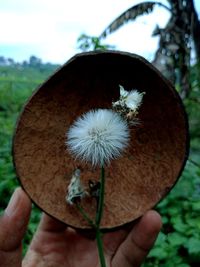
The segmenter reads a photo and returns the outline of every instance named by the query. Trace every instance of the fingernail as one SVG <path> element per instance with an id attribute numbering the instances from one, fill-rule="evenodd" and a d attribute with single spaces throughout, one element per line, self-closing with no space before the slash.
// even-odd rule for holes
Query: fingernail
<path id="1" fill-rule="evenodd" d="M 18 205 L 20 200 L 19 189 L 16 189 L 10 200 L 8 205 L 6 209 L 5 208 L 5 212 L 9 217 L 14 215 L 19 205 Z"/>

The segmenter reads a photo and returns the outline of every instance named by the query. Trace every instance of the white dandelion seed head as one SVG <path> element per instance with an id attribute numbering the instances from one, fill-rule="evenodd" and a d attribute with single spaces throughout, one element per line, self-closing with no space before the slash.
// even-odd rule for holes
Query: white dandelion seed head
<path id="1" fill-rule="evenodd" d="M 129 138 L 129 130 L 127 122 L 117 113 L 111 110 L 107 109 L 99 109 L 95 110 L 92 110 L 86 113 L 82 116 L 78 118 L 70 128 L 67 133 L 67 139 L 66 143 L 68 148 L 75 157 L 79 159 L 83 160 L 87 162 L 91 162 L 93 166 L 99 165 L 103 165 L 105 163 L 109 163 L 111 159 L 117 158 L 122 152 L 128 144 Z"/>
<path id="2" fill-rule="evenodd" d="M 66 202 L 70 204 L 71 205 L 73 205 L 77 199 L 81 199 L 87 195 L 87 192 L 85 191 L 80 179 L 80 170 L 78 169 L 76 169 L 73 174 L 69 185 L 68 187 L 68 191 L 66 197 Z"/>

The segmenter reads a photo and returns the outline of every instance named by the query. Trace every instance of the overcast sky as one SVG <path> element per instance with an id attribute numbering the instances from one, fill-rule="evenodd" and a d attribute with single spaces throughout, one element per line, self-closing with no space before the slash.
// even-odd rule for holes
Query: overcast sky
<path id="1" fill-rule="evenodd" d="M 0 56 L 10 57 L 17 61 L 27 60 L 32 54 L 44 60 L 42 62 L 63 63 L 78 52 L 77 45 L 77 39 L 83 33 L 94 36 L 98 36 L 112 21 L 124 11 L 136 4 L 142 2 L 138 0 L 74 0 L 70 1 L 66 0 L 0 0 Z M 156 24 L 164 27 L 169 17 L 168 12 L 163 8 L 156 8 L 152 14 L 140 17 L 135 22 L 131 22 L 122 27 L 122 28 L 105 39 L 105 43 L 115 45 L 117 49 L 131 52 L 139 54 L 151 60 L 157 46 L 158 38 L 152 38 L 151 34 Z M 200 14 L 200 1 L 196 0 L 198 14 Z M 167 4 L 167 0 L 161 0 L 162 3 Z"/>

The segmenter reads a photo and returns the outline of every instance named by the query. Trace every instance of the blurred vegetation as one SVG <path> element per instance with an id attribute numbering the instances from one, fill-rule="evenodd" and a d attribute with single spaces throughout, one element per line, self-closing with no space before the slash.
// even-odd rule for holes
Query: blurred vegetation
<path id="1" fill-rule="evenodd" d="M 110 49 L 110 50 L 115 48 L 115 46 L 110 45 L 102 43 L 101 39 L 99 37 L 95 36 L 90 36 L 86 34 L 82 33 L 84 34 L 81 34 L 77 41 L 78 49 L 80 49 L 80 51 L 84 52 L 98 50 L 103 50 Z"/>
<path id="2" fill-rule="evenodd" d="M 183 100 L 188 117 L 190 130 L 190 154 L 185 168 L 179 180 L 167 197 L 158 204 L 156 208 L 162 217 L 163 223 L 163 228 L 158 238 L 154 247 L 144 264 L 144 267 L 170 267 L 174 266 L 181 267 L 192 267 L 199 266 L 200 260 L 200 221 L 199 217 L 200 213 L 200 115 L 200 64 L 197 64 L 191 67 L 189 74 L 190 74 L 191 90 L 190 95 Z"/>
<path id="3" fill-rule="evenodd" d="M 15 188 L 19 186 L 19 183 L 17 179 L 13 165 L 11 149 L 12 149 L 12 139 L 17 119 L 24 104 L 31 95 L 34 90 L 58 68 L 58 65 L 53 65 L 49 63 L 45 64 L 42 64 L 41 60 L 33 56 L 32 56 L 28 62 L 24 62 L 20 64 L 10 60 L 5 59 L 1 56 L 0 61 L 0 213 L 2 213 L 6 206 Z M 30 223 L 27 232 L 24 242 L 25 243 L 24 250 L 25 251 L 29 242 L 31 239 L 40 218 L 40 213 L 39 208 L 33 207 Z"/>
<path id="4" fill-rule="evenodd" d="M 200 64 L 191 67 L 190 74 L 192 89 L 190 94 L 184 101 L 189 120 L 190 127 L 191 143 L 190 156 L 184 171 L 177 184 L 166 198 L 158 204 L 156 208 L 160 213 L 163 220 L 163 228 L 155 245 L 145 262 L 143 267 L 169 267 L 176 266 L 180 267 L 199 266 L 200 258 L 200 221 L 199 217 L 200 211 L 200 115 Z M 53 73 L 58 66 L 49 64 L 44 64 L 38 59 L 33 57 L 29 62 L 18 64 L 12 62 L 0 65 L 0 212 L 4 210 L 14 190 L 19 184 L 13 167 L 11 151 L 12 142 L 12 138 L 16 122 L 22 107 L 32 93 L 35 88 Z M 40 219 L 40 211 L 34 206 L 26 236 L 24 242 L 24 252 L 29 243 Z"/>

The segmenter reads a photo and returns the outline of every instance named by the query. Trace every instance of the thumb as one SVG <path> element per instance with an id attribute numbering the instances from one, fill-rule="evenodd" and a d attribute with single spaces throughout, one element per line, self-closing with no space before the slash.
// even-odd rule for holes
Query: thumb
<path id="1" fill-rule="evenodd" d="M 31 201 L 22 189 L 18 187 L 15 191 L 4 213 L 0 218 L 0 267 L 16 267 L 21 266 L 22 256 L 22 240 L 25 233 L 28 222 L 30 216 L 31 206 Z"/>

